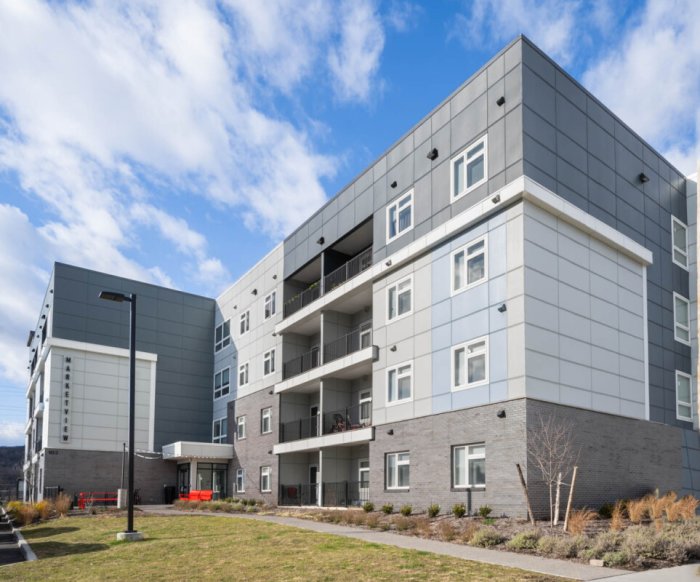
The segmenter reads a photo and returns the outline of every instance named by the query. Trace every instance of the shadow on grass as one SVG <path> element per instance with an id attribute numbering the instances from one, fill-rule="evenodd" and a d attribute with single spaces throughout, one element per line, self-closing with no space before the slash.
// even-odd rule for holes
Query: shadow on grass
<path id="1" fill-rule="evenodd" d="M 29 540 L 47 537 L 78 531 L 79 527 L 46 527 L 33 530 L 25 530 L 21 533 Z"/>
<path id="2" fill-rule="evenodd" d="M 94 543 L 66 543 L 60 542 L 48 541 L 46 542 L 38 542 L 30 544 L 32 549 L 38 555 L 40 559 L 54 558 L 58 557 L 96 552 L 106 550 L 110 547 L 106 544 Z"/>

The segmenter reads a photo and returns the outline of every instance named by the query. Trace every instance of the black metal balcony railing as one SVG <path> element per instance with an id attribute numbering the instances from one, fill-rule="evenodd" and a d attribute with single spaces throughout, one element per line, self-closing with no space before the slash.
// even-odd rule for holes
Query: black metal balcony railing
<path id="1" fill-rule="evenodd" d="M 279 492 L 278 505 L 285 506 L 295 505 L 299 506 L 308 505 L 318 505 L 319 488 L 318 484 L 299 484 L 285 485 L 281 484 L 279 487 Z"/>
<path id="2" fill-rule="evenodd" d="M 323 435 L 328 434 L 361 429 L 371 426 L 371 402 L 368 401 L 323 414 Z"/>
<path id="3" fill-rule="evenodd" d="M 285 303 L 283 307 L 283 317 L 287 317 L 298 311 L 307 305 L 320 298 L 321 294 L 320 281 L 316 281 L 307 288 L 287 301 Z"/>
<path id="4" fill-rule="evenodd" d="M 303 439 L 317 437 L 320 433 L 320 415 L 303 418 L 293 421 L 280 423 L 279 428 L 279 438 L 281 443 Z"/>
<path id="5" fill-rule="evenodd" d="M 322 505 L 326 507 L 338 507 L 359 506 L 369 500 L 369 484 L 356 481 L 344 481 L 342 482 L 329 483 L 324 482 L 322 486 Z"/>
<path id="6" fill-rule="evenodd" d="M 361 325 L 342 337 L 335 340 L 324 345 L 324 363 L 330 362 L 360 350 L 371 346 L 371 322 Z"/>
<path id="7" fill-rule="evenodd" d="M 283 364 L 283 379 L 286 379 L 295 376 L 319 366 L 320 364 L 320 351 L 317 347 L 310 351 L 288 361 Z"/>
<path id="8" fill-rule="evenodd" d="M 354 277 L 372 265 L 372 247 L 370 246 L 338 268 L 324 277 L 324 293 L 328 293 L 333 289 L 348 280 Z"/>
<path id="9" fill-rule="evenodd" d="M 42 449 L 42 440 L 37 440 L 35 443 L 34 451 L 37 453 Z"/>

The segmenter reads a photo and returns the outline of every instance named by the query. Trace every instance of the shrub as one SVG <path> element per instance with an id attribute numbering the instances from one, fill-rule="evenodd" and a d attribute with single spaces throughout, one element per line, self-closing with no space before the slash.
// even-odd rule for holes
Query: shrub
<path id="1" fill-rule="evenodd" d="M 24 525 L 28 525 L 32 523 L 39 517 L 39 513 L 34 504 L 22 504 L 22 505 L 19 511 L 19 518 L 20 522 Z"/>
<path id="2" fill-rule="evenodd" d="M 568 530 L 571 534 L 576 535 L 583 534 L 586 528 L 596 516 L 594 511 L 584 508 L 579 510 L 573 511 L 570 515 L 568 523 Z"/>
<path id="3" fill-rule="evenodd" d="M 430 518 L 434 518 L 435 517 L 439 514 L 440 510 L 440 505 L 438 504 L 430 504 L 427 509 L 427 513 Z"/>
<path id="4" fill-rule="evenodd" d="M 380 522 L 379 525 L 379 529 L 382 531 L 386 531 L 390 529 L 390 524 L 387 522 Z"/>
<path id="5" fill-rule="evenodd" d="M 17 518 L 22 507 L 23 503 L 19 501 L 11 501 L 6 505 L 6 510 L 13 518 Z"/>
<path id="6" fill-rule="evenodd" d="M 488 518 L 492 511 L 491 507 L 487 505 L 482 505 L 484 506 L 479 507 L 478 511 L 479 515 L 483 518 Z"/>
<path id="7" fill-rule="evenodd" d="M 425 517 L 421 517 L 416 519 L 415 533 L 422 537 L 430 537 L 432 533 L 431 524 L 429 519 Z"/>
<path id="8" fill-rule="evenodd" d="M 366 520 L 366 524 L 369 528 L 373 529 L 377 527 L 379 522 L 379 515 L 375 514 L 371 514 L 373 515 L 368 515 Z"/>
<path id="9" fill-rule="evenodd" d="M 666 516 L 667 521 L 671 523 L 682 520 L 682 507 L 683 503 L 679 500 L 680 501 L 674 501 L 667 503 L 664 509 Z"/>
<path id="10" fill-rule="evenodd" d="M 397 531 L 406 531 L 410 529 L 415 528 L 415 523 L 413 519 L 407 516 L 403 515 L 396 518 L 394 524 Z"/>
<path id="11" fill-rule="evenodd" d="M 35 506 L 39 519 L 44 520 L 48 520 L 53 512 L 52 504 L 47 500 L 43 500 L 36 503 Z"/>
<path id="12" fill-rule="evenodd" d="M 374 505 L 371 501 L 367 501 L 363 503 L 362 508 L 366 513 L 370 513 L 370 512 L 374 511 Z"/>
<path id="13" fill-rule="evenodd" d="M 583 557 L 587 559 L 595 558 L 600 559 L 604 554 L 617 551 L 619 548 L 623 537 L 620 533 L 612 531 L 599 533 L 592 541 L 591 547 L 587 549 Z"/>
<path id="14" fill-rule="evenodd" d="M 253 505 L 248 505 L 245 510 L 248 513 L 256 513 L 259 511 L 258 507 L 257 507 Z"/>
<path id="15" fill-rule="evenodd" d="M 497 545 L 504 541 L 504 537 L 493 527 L 482 527 L 474 533 L 470 543 L 475 546 L 484 547 L 489 547 Z"/>
<path id="16" fill-rule="evenodd" d="M 382 511 L 383 513 L 388 515 L 393 513 L 394 508 L 393 504 L 384 504 L 382 507 Z"/>
<path id="17" fill-rule="evenodd" d="M 495 523 L 495 519 L 491 517 L 487 517 L 483 519 L 483 524 L 488 525 L 492 525 Z"/>
<path id="18" fill-rule="evenodd" d="M 452 508 L 452 513 L 458 518 L 463 518 L 466 513 L 466 507 L 464 503 L 457 503 L 459 504 L 455 504 Z"/>
<path id="19" fill-rule="evenodd" d="M 644 526 L 633 526 L 626 531 L 621 546 L 621 550 L 625 552 L 634 559 L 642 562 L 646 559 L 663 559 L 665 555 L 668 542 L 657 534 L 652 528 Z"/>
<path id="20" fill-rule="evenodd" d="M 360 526 L 365 524 L 367 517 L 364 512 L 356 511 L 349 511 L 347 517 L 347 521 L 349 524 L 356 525 Z"/>
<path id="21" fill-rule="evenodd" d="M 230 508 L 232 512 L 239 512 L 244 511 L 244 505 L 239 502 L 235 502 L 231 504 Z"/>
<path id="22" fill-rule="evenodd" d="M 685 523 L 683 524 L 667 524 L 659 535 L 664 540 L 667 542 L 666 553 L 668 560 L 674 563 L 681 563 L 689 559 L 700 557 L 700 532 L 696 526 Z"/>
<path id="23" fill-rule="evenodd" d="M 576 557 L 586 549 L 588 542 L 584 536 L 568 537 L 561 537 L 546 535 L 540 538 L 537 545 L 537 550 L 543 554 L 559 558 L 571 558 Z"/>
<path id="24" fill-rule="evenodd" d="M 681 515 L 683 520 L 689 521 L 695 518 L 698 505 L 700 504 L 700 501 L 693 496 L 692 495 L 688 495 L 679 500 Z"/>
<path id="25" fill-rule="evenodd" d="M 624 501 L 618 500 L 614 505 L 611 515 L 610 530 L 613 531 L 621 531 L 624 526 Z"/>
<path id="26" fill-rule="evenodd" d="M 405 518 L 411 515 L 412 513 L 412 505 L 408 504 L 401 505 L 400 512 Z"/>
<path id="27" fill-rule="evenodd" d="M 628 515 L 631 521 L 636 524 L 640 524 L 644 519 L 648 512 L 648 501 L 646 497 L 641 499 L 633 500 L 628 501 L 626 505 Z"/>
<path id="28" fill-rule="evenodd" d="M 438 527 L 438 531 L 440 538 L 446 541 L 451 541 L 455 539 L 457 532 L 455 528 L 451 522 L 447 521 L 441 521 Z"/>
<path id="29" fill-rule="evenodd" d="M 606 519 L 610 519 L 612 516 L 614 508 L 614 504 L 610 502 L 605 502 L 598 510 L 598 514 L 601 518 Z"/>
<path id="30" fill-rule="evenodd" d="M 621 551 L 617 551 L 613 552 L 609 552 L 603 555 L 602 558 L 605 566 L 612 567 L 622 566 L 626 565 L 629 561 L 629 556 L 625 552 Z"/>
<path id="31" fill-rule="evenodd" d="M 537 530 L 526 530 L 528 531 L 523 531 L 517 534 L 505 544 L 507 548 L 514 550 L 518 550 L 535 549 L 542 534 Z"/>
<path id="32" fill-rule="evenodd" d="M 57 513 L 62 517 L 67 515 L 72 505 L 72 501 L 70 497 L 64 493 L 60 493 L 56 498 L 54 502 L 54 506 Z"/>

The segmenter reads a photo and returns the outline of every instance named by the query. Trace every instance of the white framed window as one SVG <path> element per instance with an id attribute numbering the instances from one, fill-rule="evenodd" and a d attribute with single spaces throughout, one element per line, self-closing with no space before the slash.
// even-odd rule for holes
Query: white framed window
<path id="1" fill-rule="evenodd" d="M 452 454 L 452 464 L 453 488 L 485 487 L 485 443 L 476 443 L 475 444 L 454 446 Z"/>
<path id="2" fill-rule="evenodd" d="M 413 213 L 414 203 L 414 191 L 410 190 L 409 192 L 401 196 L 394 202 L 388 205 L 386 211 L 386 221 L 387 243 L 394 240 L 412 229 L 414 225 Z"/>
<path id="3" fill-rule="evenodd" d="M 359 421 L 361 425 L 366 426 L 371 425 L 372 394 L 370 389 L 365 391 L 361 391 L 359 395 Z"/>
<path id="4" fill-rule="evenodd" d="M 686 225 L 674 216 L 672 216 L 672 240 L 673 252 L 672 254 L 673 262 L 678 265 L 687 270 L 688 268 L 688 229 Z"/>
<path id="5" fill-rule="evenodd" d="M 261 434 L 267 434 L 272 432 L 272 408 L 268 407 L 261 410 Z"/>
<path id="6" fill-rule="evenodd" d="M 236 470 L 236 493 L 245 493 L 245 471 L 242 467 Z"/>
<path id="7" fill-rule="evenodd" d="M 263 375 L 267 376 L 275 372 L 275 348 L 264 353 L 263 362 Z"/>
<path id="8" fill-rule="evenodd" d="M 229 394 L 230 386 L 230 368 L 228 367 L 223 369 L 219 372 L 215 374 L 214 379 L 214 399 L 217 399 Z"/>
<path id="9" fill-rule="evenodd" d="M 692 409 L 691 386 L 691 376 L 685 373 L 676 370 L 676 407 L 677 419 L 692 422 Z"/>
<path id="10" fill-rule="evenodd" d="M 396 453 L 388 453 L 386 456 L 386 489 L 408 489 L 410 485 L 410 457 L 409 452 L 398 452 Z"/>
<path id="11" fill-rule="evenodd" d="M 452 347 L 452 390 L 460 390 L 487 383 L 488 381 L 488 337 L 483 337 Z"/>
<path id="12" fill-rule="evenodd" d="M 276 314 L 276 291 L 274 291 L 266 296 L 264 300 L 264 319 L 268 319 Z"/>
<path id="13" fill-rule="evenodd" d="M 260 492 L 271 492 L 271 466 L 263 466 L 260 470 Z"/>
<path id="14" fill-rule="evenodd" d="M 387 287 L 387 321 L 394 321 L 402 317 L 409 315 L 412 311 L 413 304 L 412 299 L 413 276 L 412 275 Z"/>
<path id="15" fill-rule="evenodd" d="M 675 340 L 690 346 L 690 305 L 689 300 L 674 291 L 674 334 Z"/>
<path id="16" fill-rule="evenodd" d="M 236 435 L 238 440 L 242 440 L 246 438 L 246 417 L 247 416 L 243 415 L 236 418 Z"/>
<path id="17" fill-rule="evenodd" d="M 225 417 L 213 421 L 212 443 L 226 443 L 227 437 L 227 418 Z"/>
<path id="18" fill-rule="evenodd" d="M 239 330 L 241 336 L 246 334 L 250 329 L 250 310 L 246 310 L 245 312 L 240 315 Z"/>
<path id="19" fill-rule="evenodd" d="M 238 385 L 243 386 L 247 385 L 249 381 L 249 363 L 247 362 L 240 365 L 238 371 Z"/>
<path id="20" fill-rule="evenodd" d="M 451 254 L 451 266 L 452 294 L 457 293 L 481 283 L 487 280 L 488 275 L 487 270 L 487 244 L 486 237 L 482 237 L 471 242 Z"/>
<path id="21" fill-rule="evenodd" d="M 412 362 L 407 362 L 397 366 L 387 369 L 387 404 L 395 403 L 410 400 L 412 397 Z"/>
<path id="22" fill-rule="evenodd" d="M 451 195 L 452 201 L 473 190 L 488 180 L 487 137 L 486 135 L 471 144 L 458 155 L 451 160 Z"/>
<path id="23" fill-rule="evenodd" d="M 226 321 L 219 325 L 215 329 L 215 352 L 219 351 L 230 344 L 230 320 L 226 320 Z"/>

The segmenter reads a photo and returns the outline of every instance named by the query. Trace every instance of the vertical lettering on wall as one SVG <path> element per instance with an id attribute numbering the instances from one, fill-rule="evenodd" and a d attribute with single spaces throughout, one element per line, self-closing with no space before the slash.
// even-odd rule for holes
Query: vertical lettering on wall
<path id="1" fill-rule="evenodd" d="M 70 408 L 72 387 L 71 380 L 71 356 L 64 356 L 63 368 L 64 369 L 62 395 L 61 418 L 61 442 L 66 443 L 70 442 L 70 417 Z"/>

